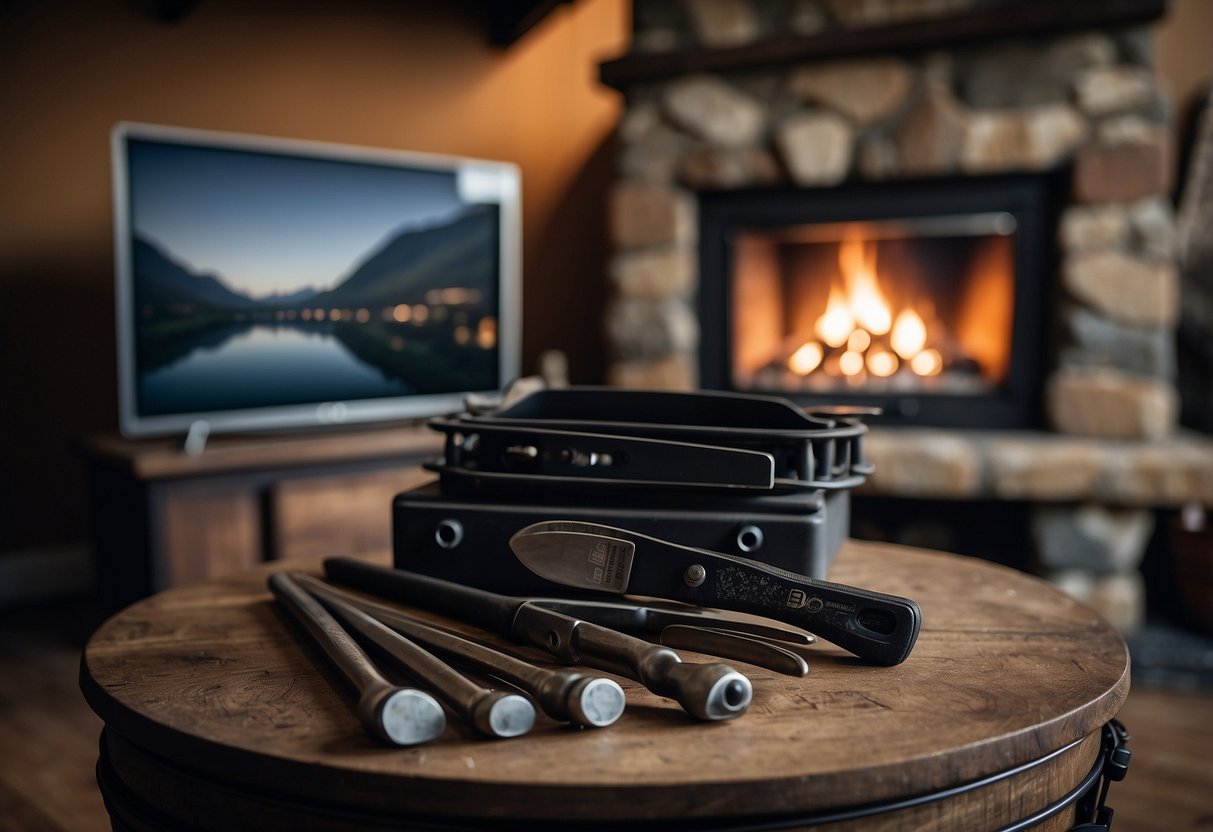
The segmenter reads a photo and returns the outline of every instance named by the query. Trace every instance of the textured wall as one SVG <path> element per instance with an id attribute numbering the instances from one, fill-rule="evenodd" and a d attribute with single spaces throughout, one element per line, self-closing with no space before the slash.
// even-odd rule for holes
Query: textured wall
<path id="1" fill-rule="evenodd" d="M 0 443 L 4 471 L 1 552 L 84 537 L 86 508 L 81 470 L 69 447 L 74 436 L 116 427 L 111 210 L 108 131 L 122 119 L 509 160 L 523 171 L 525 303 L 524 371 L 534 371 L 537 353 L 552 346 L 570 352 L 573 380 L 596 381 L 601 371 L 598 314 L 605 230 L 602 196 L 611 163 L 605 150 L 619 111 L 619 95 L 597 84 L 597 60 L 622 52 L 630 20 L 625 0 L 584 0 L 558 9 L 507 51 L 489 46 L 483 23 L 456 4 L 353 0 L 344 3 L 206 0 L 175 24 L 158 21 L 150 3 L 75 0 L 20 0 L 0 4 L 0 111 L 5 114 L 0 136 Z"/>

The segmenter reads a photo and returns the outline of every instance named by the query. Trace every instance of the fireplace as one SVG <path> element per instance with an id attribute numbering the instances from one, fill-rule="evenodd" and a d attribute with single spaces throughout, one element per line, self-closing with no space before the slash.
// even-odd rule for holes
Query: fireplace
<path id="1" fill-rule="evenodd" d="M 635 0 L 632 50 L 601 65 L 601 79 L 626 95 L 609 207 L 612 297 L 604 321 L 611 359 L 607 382 L 620 387 L 678 390 L 710 387 L 785 394 L 804 402 L 848 402 L 883 406 L 891 415 L 864 438 L 865 455 L 877 470 L 855 497 L 857 534 L 985 555 L 1003 545 L 1127 630 L 1140 623 L 1146 593 L 1140 568 L 1156 513 L 1191 501 L 1213 505 L 1213 442 L 1176 433 L 1175 330 L 1179 299 L 1172 206 L 1170 110 L 1154 69 L 1151 22 L 1166 12 L 1166 0 L 973 0 L 852 2 L 841 0 L 675 2 Z M 893 329 L 908 307 L 922 320 L 922 343 L 892 344 Z M 865 320 L 854 294 L 881 297 L 889 320 Z M 940 372 L 914 373 L 915 356 L 937 351 Z M 866 518 L 904 518 L 907 528 L 867 528 Z M 842 324 L 838 333 L 817 332 L 822 317 Z M 961 312 L 988 293 L 972 320 Z"/>
<path id="2" fill-rule="evenodd" d="M 907 17 L 881 17 L 874 4 L 805 2 L 821 14 L 781 18 L 754 0 L 720 3 L 636 3 L 634 51 L 602 66 L 603 79 L 627 92 L 617 173 L 610 204 L 614 293 L 605 321 L 612 359 L 607 382 L 624 387 L 679 389 L 705 387 L 780 392 L 808 402 L 818 397 L 880 405 L 899 424 L 1031 429 L 1112 440 L 1166 438 L 1176 426 L 1174 330 L 1178 306 L 1171 185 L 1169 110 L 1153 69 L 1149 30 L 1136 25 L 1164 13 L 1164 0 L 1136 0 L 1130 3 L 966 0 L 958 4 L 895 4 Z M 881 291 L 895 302 L 909 278 L 883 267 L 914 271 L 948 290 L 915 314 L 932 313 L 944 344 L 928 346 L 921 375 L 877 332 L 866 349 L 849 350 L 809 336 L 824 311 L 801 310 L 799 296 L 815 294 L 829 305 L 829 280 L 802 280 L 784 275 L 790 261 L 818 259 L 814 270 L 845 283 L 836 246 L 849 234 L 859 241 L 853 261 L 876 257 Z M 972 321 L 959 313 L 981 281 L 904 263 L 907 248 L 955 262 L 993 258 L 1000 246 L 1013 254 L 1011 302 L 992 302 Z M 732 266 L 739 259 L 768 263 L 772 276 L 745 291 L 767 300 L 736 299 Z M 752 317 L 760 341 L 736 341 L 734 329 Z M 981 344 L 1010 326 L 1010 349 Z M 988 230 L 931 229 L 987 220 Z"/>
<path id="3" fill-rule="evenodd" d="M 703 193 L 700 197 L 700 317 L 706 331 L 722 335 L 700 341 L 700 380 L 707 387 L 783 395 L 802 403 L 844 403 L 880 407 L 887 422 L 965 427 L 1036 427 L 1040 421 L 1043 345 L 1049 337 L 1046 308 L 1056 261 L 1052 237 L 1057 179 L 1037 175 L 858 185 L 837 188 Z"/>

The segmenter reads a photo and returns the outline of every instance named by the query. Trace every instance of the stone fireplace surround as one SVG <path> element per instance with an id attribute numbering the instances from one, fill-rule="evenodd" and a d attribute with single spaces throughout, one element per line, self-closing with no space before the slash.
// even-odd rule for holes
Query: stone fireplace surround
<path id="1" fill-rule="evenodd" d="M 685 0 L 636 0 L 633 51 L 602 66 L 603 79 L 625 91 L 617 177 L 611 195 L 613 301 L 606 314 L 612 384 L 634 388 L 694 389 L 699 383 L 696 361 L 700 338 L 726 338 L 728 333 L 701 332 L 695 307 L 698 286 L 696 196 L 700 190 L 777 187 L 829 188 L 845 181 L 883 181 L 1069 169 L 1072 187 L 1057 230 L 1060 253 L 1052 320 L 1039 323 L 1042 334 L 1056 326 L 1061 335 L 1044 393 L 1048 432 L 874 429 L 865 447 L 878 470 L 861 493 L 947 500 L 1011 500 L 1032 503 L 1036 566 L 1127 631 L 1141 624 L 1145 594 L 1139 567 L 1152 532 L 1156 508 L 1213 504 L 1213 444 L 1176 431 L 1175 330 L 1179 301 L 1172 208 L 1171 107 L 1153 69 L 1152 33 L 1143 20 L 1163 13 L 1166 2 L 1072 3 L 1052 30 L 1041 32 L 1048 4 L 989 0 Z M 947 31 L 983 37 L 951 40 Z M 864 33 L 879 48 L 864 51 Z"/>

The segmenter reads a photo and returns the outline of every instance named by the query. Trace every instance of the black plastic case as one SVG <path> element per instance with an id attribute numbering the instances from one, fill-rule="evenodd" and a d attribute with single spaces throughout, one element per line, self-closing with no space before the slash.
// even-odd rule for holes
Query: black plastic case
<path id="1" fill-rule="evenodd" d="M 725 495 L 654 490 L 597 495 L 591 505 L 585 493 L 574 493 L 558 505 L 549 491 L 542 495 L 520 490 L 504 496 L 498 489 L 457 494 L 443 493 L 436 480 L 397 495 L 393 503 L 393 545 L 395 566 L 477 587 L 512 594 L 567 595 L 568 590 L 534 575 L 515 558 L 508 545 L 512 534 L 538 521 L 568 519 L 618 527 L 685 545 L 755 559 L 783 569 L 823 579 L 849 528 L 849 491 L 808 490 L 796 493 L 738 498 Z"/>

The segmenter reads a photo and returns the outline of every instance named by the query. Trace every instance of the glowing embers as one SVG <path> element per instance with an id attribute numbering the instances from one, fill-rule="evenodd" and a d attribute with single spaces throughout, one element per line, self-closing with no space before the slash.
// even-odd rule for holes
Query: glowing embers
<path id="1" fill-rule="evenodd" d="M 876 245 L 855 237 L 838 243 L 839 279 L 831 281 L 825 309 L 815 321 L 813 328 L 815 338 L 798 346 L 785 363 L 788 370 L 804 378 L 816 372 L 853 381 L 866 381 L 869 377 L 888 380 L 902 371 L 925 377 L 938 375 L 944 369 L 940 350 L 928 346 L 928 328 L 922 316 L 915 308 L 905 307 L 896 312 L 881 287 L 877 271 Z"/>
<path id="2" fill-rule="evenodd" d="M 742 234 L 734 243 L 733 348 L 734 383 L 739 389 L 819 392 L 860 389 L 864 392 L 986 393 L 1004 380 L 1009 363 L 1014 281 L 1013 225 L 974 226 L 971 217 L 958 227 L 936 222 L 916 228 L 913 222 L 856 223 L 797 227 Z"/>

